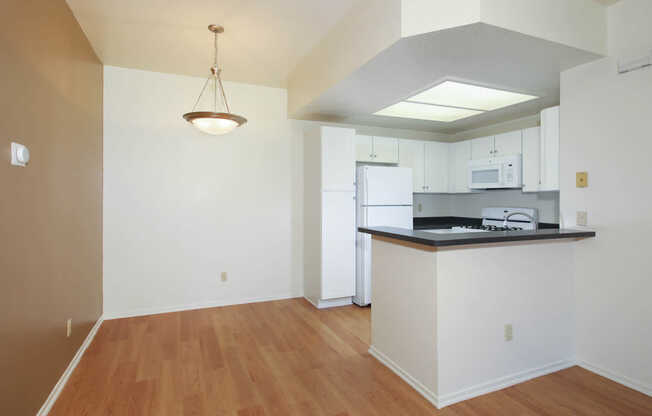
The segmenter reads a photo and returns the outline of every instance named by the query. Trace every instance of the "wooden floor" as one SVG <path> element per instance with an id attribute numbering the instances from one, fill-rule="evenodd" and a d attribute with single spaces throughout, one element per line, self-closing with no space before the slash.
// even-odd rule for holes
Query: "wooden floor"
<path id="1" fill-rule="evenodd" d="M 400 379 L 368 354 L 370 309 L 352 306 L 319 311 L 302 299 L 288 300 L 199 310 L 105 321 L 49 415 L 229 415 L 233 416 L 270 415 L 460 415 L 652 415 L 652 398 L 576 367 L 454 405 L 438 411 Z"/>

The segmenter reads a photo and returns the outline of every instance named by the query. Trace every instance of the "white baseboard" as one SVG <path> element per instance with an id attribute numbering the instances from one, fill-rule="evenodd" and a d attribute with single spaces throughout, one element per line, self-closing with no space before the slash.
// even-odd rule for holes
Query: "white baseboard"
<path id="1" fill-rule="evenodd" d="M 492 380 L 452 393 L 444 395 L 439 398 L 439 408 L 445 407 L 458 402 L 466 400 L 515 385 L 537 377 L 543 376 L 552 373 L 574 366 L 577 363 L 572 359 L 556 361 L 540 367 L 519 372 Z"/>
<path id="2" fill-rule="evenodd" d="M 652 397 L 652 386 L 648 385 L 644 383 L 616 373 L 612 371 L 608 370 L 582 360 L 578 360 L 577 365 L 587 370 L 597 374 L 632 389 Z"/>
<path id="3" fill-rule="evenodd" d="M 520 372 L 507 376 L 499 378 L 449 394 L 440 397 L 414 378 L 388 357 L 374 347 L 370 346 L 368 352 L 400 377 L 431 403 L 439 409 L 452 404 L 479 396 L 511 386 L 538 377 L 571 367 L 576 364 L 574 360 L 564 360 L 556 362 L 540 367 Z"/>
<path id="4" fill-rule="evenodd" d="M 419 393 L 436 407 L 439 408 L 439 401 L 437 395 L 405 371 L 387 356 L 378 350 L 372 345 L 367 352 L 391 370 L 417 391 Z"/>
<path id="5" fill-rule="evenodd" d="M 263 302 L 295 298 L 302 296 L 295 294 L 284 294 L 275 296 L 251 298 L 231 299 L 223 299 L 212 301 L 163 307 L 141 308 L 118 312 L 105 312 L 104 319 L 106 320 L 124 318 L 157 314 L 191 310 L 208 308 L 243 304 Z"/>
<path id="6" fill-rule="evenodd" d="M 307 300 L 314 306 L 318 309 L 322 309 L 336 307 L 351 305 L 353 304 L 351 297 L 347 297 L 332 299 L 324 300 L 318 299 L 314 299 L 306 296 L 305 299 Z"/>
<path id="7" fill-rule="evenodd" d="M 88 348 L 101 325 L 104 319 L 100 316 L 77 351 L 66 369 L 51 391 L 48 397 L 40 409 L 37 413 L 37 416 L 46 416 L 49 412 L 56 401 L 59 395 L 65 386 L 69 378 L 78 364 L 87 348 Z"/>

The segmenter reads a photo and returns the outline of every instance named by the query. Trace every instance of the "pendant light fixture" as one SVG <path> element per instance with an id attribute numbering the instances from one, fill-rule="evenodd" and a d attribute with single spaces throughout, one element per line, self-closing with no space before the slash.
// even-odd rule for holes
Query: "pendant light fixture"
<path id="1" fill-rule="evenodd" d="M 224 32 L 224 27 L 212 24 L 208 26 L 208 30 L 214 34 L 214 63 L 210 70 L 211 73 L 207 79 L 191 112 L 184 114 L 183 118 L 199 130 L 205 133 L 213 135 L 220 135 L 228 133 L 247 122 L 246 118 L 232 113 L 229 106 L 221 79 L 221 69 L 218 65 L 218 34 Z M 195 111 L 196 108 L 209 83 L 212 84 L 213 96 L 213 111 Z M 218 112 L 218 88 L 219 90 L 219 99 L 225 112 Z"/>

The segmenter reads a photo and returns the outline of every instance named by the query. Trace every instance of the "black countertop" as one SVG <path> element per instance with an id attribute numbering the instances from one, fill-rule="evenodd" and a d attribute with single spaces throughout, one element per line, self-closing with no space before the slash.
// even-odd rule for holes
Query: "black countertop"
<path id="1" fill-rule="evenodd" d="M 565 229 L 541 229 L 534 231 L 511 231 L 507 232 L 501 231 L 456 233 L 444 234 L 433 233 L 421 230 L 411 230 L 402 228 L 384 227 L 359 227 L 358 231 L 363 233 L 392 238 L 424 245 L 440 247 L 441 246 L 451 246 L 520 241 L 560 239 L 596 237 L 595 231 L 588 231 Z"/>

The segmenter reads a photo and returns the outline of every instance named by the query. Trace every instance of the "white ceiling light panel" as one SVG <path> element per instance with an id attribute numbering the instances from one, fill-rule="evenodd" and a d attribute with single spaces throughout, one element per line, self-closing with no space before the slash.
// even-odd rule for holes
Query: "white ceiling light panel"
<path id="1" fill-rule="evenodd" d="M 491 111 L 539 98 L 535 96 L 511 92 L 450 81 L 446 81 L 438 85 L 409 98 L 407 101 L 411 101 L 446 106 L 460 107 L 478 110 Z"/>
<path id="2" fill-rule="evenodd" d="M 375 115 L 445 122 L 451 122 L 476 115 L 539 98 L 535 96 L 450 81 L 446 81 L 427 90 L 413 96 L 406 100 L 385 108 L 375 113 Z"/>
<path id="3" fill-rule="evenodd" d="M 373 114 L 376 115 L 415 119 L 444 122 L 450 122 L 465 118 L 482 113 L 482 111 L 441 106 L 403 101 L 385 108 Z"/>

